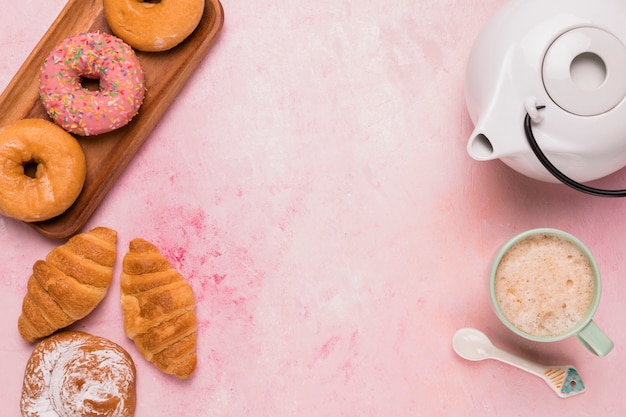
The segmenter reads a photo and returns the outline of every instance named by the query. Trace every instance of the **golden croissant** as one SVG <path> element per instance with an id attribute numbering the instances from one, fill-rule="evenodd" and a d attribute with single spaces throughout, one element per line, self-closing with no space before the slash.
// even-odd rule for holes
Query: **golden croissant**
<path id="1" fill-rule="evenodd" d="M 104 227 L 97 227 L 88 232 L 75 235 L 66 242 L 50 251 L 44 260 L 37 260 L 33 266 L 33 272 L 27 283 L 27 292 L 23 300 L 21 315 L 18 319 L 18 330 L 24 340 L 30 343 L 47 336 L 87 316 L 102 300 L 106 294 L 111 283 L 116 254 L 117 231 Z"/>
<path id="2" fill-rule="evenodd" d="M 127 336 L 134 341 L 140 353 L 162 371 L 182 379 L 187 378 L 193 373 L 196 365 L 196 320 L 194 295 L 191 287 L 180 273 L 170 264 L 153 244 L 143 239 L 137 238 L 130 241 L 128 253 L 124 257 L 120 281 L 121 287 L 121 302 L 124 319 L 124 329 Z"/>

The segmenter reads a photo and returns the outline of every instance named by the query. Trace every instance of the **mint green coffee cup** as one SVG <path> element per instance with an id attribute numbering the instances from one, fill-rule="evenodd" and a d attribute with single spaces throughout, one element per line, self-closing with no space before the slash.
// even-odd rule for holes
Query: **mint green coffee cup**
<path id="1" fill-rule="evenodd" d="M 554 342 L 575 336 L 593 353 L 599 356 L 604 356 L 610 352 L 614 344 L 592 319 L 599 305 L 601 292 L 601 276 L 595 260 L 588 248 L 578 239 L 570 234 L 560 230 L 547 228 L 539 228 L 526 231 L 517 235 L 504 244 L 497 254 L 490 273 L 490 289 L 492 304 L 498 317 L 507 328 L 525 339 L 540 342 Z"/>

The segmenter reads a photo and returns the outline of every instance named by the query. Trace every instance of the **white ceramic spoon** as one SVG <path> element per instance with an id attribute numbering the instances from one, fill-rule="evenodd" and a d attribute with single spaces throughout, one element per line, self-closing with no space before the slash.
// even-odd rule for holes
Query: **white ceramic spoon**
<path id="1" fill-rule="evenodd" d="M 531 373 L 543 379 L 553 390 L 559 397 L 566 398 L 583 392 L 585 387 L 579 374 L 573 366 L 544 366 L 527 360 L 500 349 L 493 345 L 487 336 L 479 330 L 471 328 L 464 328 L 457 331 L 453 337 L 453 347 L 456 353 L 463 358 L 472 361 L 478 361 L 486 359 L 494 359 L 513 366 Z"/>

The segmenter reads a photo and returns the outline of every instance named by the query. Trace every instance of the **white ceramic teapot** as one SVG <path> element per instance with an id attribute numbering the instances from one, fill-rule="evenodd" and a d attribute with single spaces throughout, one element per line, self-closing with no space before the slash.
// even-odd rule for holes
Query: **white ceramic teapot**
<path id="1" fill-rule="evenodd" d="M 469 58 L 466 76 L 465 93 L 469 114 L 475 126 L 467 145 L 467 150 L 471 157 L 480 161 L 499 159 L 515 170 L 530 177 L 549 182 L 566 181 L 549 169 L 550 165 L 565 178 L 576 184 L 597 179 L 617 171 L 626 165 L 626 0 L 509 0 L 487 23 L 476 40 Z M 538 151 L 531 145 L 534 139 Z"/>

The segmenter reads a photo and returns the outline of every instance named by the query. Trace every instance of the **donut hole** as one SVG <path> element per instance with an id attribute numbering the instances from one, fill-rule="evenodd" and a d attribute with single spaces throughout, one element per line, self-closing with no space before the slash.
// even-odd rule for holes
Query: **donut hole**
<path id="1" fill-rule="evenodd" d="M 154 7 L 158 7 L 162 0 L 139 0 L 139 1 L 145 9 L 150 9 Z"/>
<path id="2" fill-rule="evenodd" d="M 89 91 L 100 91 L 100 79 L 96 77 L 91 77 L 83 76 L 81 79 L 80 83 L 83 88 Z"/>
<path id="3" fill-rule="evenodd" d="M 24 174 L 28 177 L 33 178 L 33 179 L 37 177 L 37 171 L 39 166 L 39 162 L 35 160 L 31 160 L 24 163 L 23 164 Z"/>

